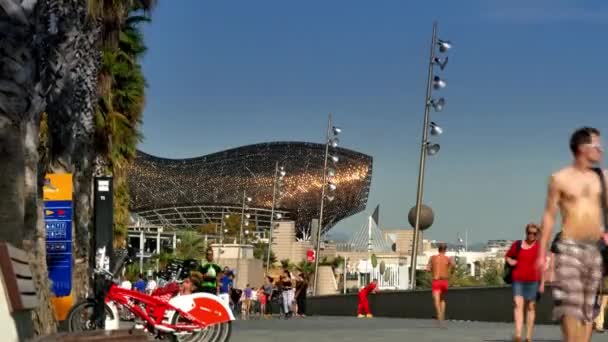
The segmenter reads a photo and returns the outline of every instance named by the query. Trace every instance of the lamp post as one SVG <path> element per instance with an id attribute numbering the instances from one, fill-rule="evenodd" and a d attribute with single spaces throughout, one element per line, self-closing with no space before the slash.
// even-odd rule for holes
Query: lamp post
<path id="1" fill-rule="evenodd" d="M 240 225 L 240 229 L 238 242 L 237 249 L 238 247 L 237 262 L 236 268 L 238 269 L 235 275 L 234 285 L 237 285 L 237 280 L 239 276 L 240 271 L 240 267 L 242 252 L 242 247 L 244 235 L 244 226 L 249 226 L 249 221 L 245 219 L 249 219 L 249 214 L 245 214 L 246 209 L 249 209 L 247 204 L 251 202 L 252 198 L 247 196 L 246 191 L 243 191 L 242 206 Z"/>
<path id="2" fill-rule="evenodd" d="M 324 200 L 326 199 L 330 202 L 334 200 L 334 195 L 326 195 L 326 188 L 331 192 L 336 191 L 336 185 L 332 179 L 336 173 L 335 168 L 328 168 L 328 162 L 331 158 L 333 165 L 339 161 L 339 157 L 336 154 L 330 155 L 330 148 L 337 148 L 339 141 L 337 137 L 341 131 L 340 127 L 332 126 L 332 119 L 331 114 L 329 114 L 326 135 L 324 162 L 322 181 L 321 191 L 320 212 L 316 239 L 315 254 L 315 266 L 314 271 L 315 273 L 313 287 L 313 294 L 318 296 L 318 273 L 320 254 L 321 237 L 323 226 Z"/>
<path id="3" fill-rule="evenodd" d="M 446 82 L 438 76 L 434 76 L 434 66 L 437 65 L 442 71 L 446 66 L 448 61 L 448 57 L 441 58 L 437 56 L 436 49 L 439 48 L 439 53 L 446 53 L 451 47 L 451 43 L 437 38 L 437 23 L 433 23 L 433 28 L 428 71 L 425 104 L 421 146 L 418 182 L 415 212 L 414 232 L 412 246 L 412 256 L 410 270 L 410 286 L 413 290 L 416 285 L 415 275 L 420 231 L 420 219 L 421 213 L 426 155 L 434 155 L 438 153 L 441 145 L 432 143 L 428 139 L 429 132 L 433 135 L 439 135 L 444 131 L 436 123 L 430 121 L 430 111 L 431 107 L 439 113 L 445 105 L 445 98 L 440 98 L 436 100 L 432 98 L 433 89 L 438 90 L 446 87 Z"/>
<path id="4" fill-rule="evenodd" d="M 226 232 L 225 225 L 225 219 L 229 218 L 229 214 L 224 215 L 224 211 L 222 210 L 221 222 L 220 229 L 220 245 L 218 249 L 218 254 L 219 254 L 217 259 L 218 263 L 223 253 L 224 241 L 224 236 Z"/>
<path id="5" fill-rule="evenodd" d="M 275 213 L 275 209 L 280 198 L 282 194 L 283 180 L 286 174 L 284 166 L 279 166 L 278 160 L 275 164 L 275 172 L 273 181 L 272 204 L 270 222 L 270 226 L 268 246 L 266 260 L 266 274 L 268 275 L 270 263 L 270 258 L 273 241 L 272 235 L 273 236 Z M 277 219 L 281 219 L 283 217 L 279 212 L 275 215 Z"/>

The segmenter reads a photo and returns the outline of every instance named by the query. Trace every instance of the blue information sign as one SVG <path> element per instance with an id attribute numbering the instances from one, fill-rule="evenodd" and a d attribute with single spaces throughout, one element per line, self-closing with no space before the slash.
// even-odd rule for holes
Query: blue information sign
<path id="1" fill-rule="evenodd" d="M 49 175 L 50 185 L 45 185 L 44 218 L 46 233 L 47 266 L 49 277 L 52 283 L 52 291 L 55 296 L 60 297 L 70 295 L 72 284 L 72 227 L 73 205 L 71 200 L 71 175 L 69 180 L 64 180 L 53 177 L 55 175 Z M 70 186 L 68 191 L 67 189 L 66 183 Z M 57 179 L 57 183 L 52 181 Z M 60 192 L 64 194 L 57 194 Z"/>

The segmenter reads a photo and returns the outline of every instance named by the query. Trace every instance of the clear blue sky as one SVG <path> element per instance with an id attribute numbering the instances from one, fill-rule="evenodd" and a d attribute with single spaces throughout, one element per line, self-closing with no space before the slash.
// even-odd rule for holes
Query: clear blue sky
<path id="1" fill-rule="evenodd" d="M 237 146 L 268 141 L 286 140 L 323 142 L 327 112 L 334 113 L 336 123 L 344 128 L 341 145 L 374 156 L 373 182 L 367 212 L 341 222 L 335 229 L 346 233 L 360 228 L 377 203 L 381 205 L 381 227 L 407 227 L 407 212 L 415 202 L 426 72 L 433 19 L 439 21 L 440 38 L 452 40 L 454 47 L 443 75 L 449 85 L 442 93 L 448 102 L 444 111 L 431 117 L 446 130 L 437 140 L 442 146 L 440 154 L 428 160 L 424 201 L 435 209 L 436 221 L 425 237 L 452 241 L 467 228 L 472 242 L 496 238 L 520 238 L 526 222 L 541 218 L 548 174 L 571 160 L 567 145 L 570 132 L 580 125 L 592 125 L 608 132 L 605 101 L 608 48 L 605 41 L 608 18 L 608 4 L 600 0 L 588 1 L 544 0 L 526 1 L 470 0 L 464 1 L 340 0 L 325 1 L 245 0 L 221 1 L 183 0 L 176 1 L 160 0 L 151 24 L 144 28 L 148 51 L 143 63 L 149 85 L 143 128 L 145 139 L 140 149 L 151 154 L 173 158 L 198 156 Z"/>

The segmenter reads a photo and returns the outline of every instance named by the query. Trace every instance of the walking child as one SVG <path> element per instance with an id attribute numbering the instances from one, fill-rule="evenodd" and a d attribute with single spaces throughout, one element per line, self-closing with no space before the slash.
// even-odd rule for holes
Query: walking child
<path id="1" fill-rule="evenodd" d="M 361 318 L 365 317 L 370 318 L 374 316 L 370 313 L 369 305 L 368 296 L 371 292 L 373 294 L 377 293 L 377 279 L 373 279 L 372 282 L 365 287 L 360 291 L 358 295 L 359 299 L 358 308 L 358 317 Z"/>

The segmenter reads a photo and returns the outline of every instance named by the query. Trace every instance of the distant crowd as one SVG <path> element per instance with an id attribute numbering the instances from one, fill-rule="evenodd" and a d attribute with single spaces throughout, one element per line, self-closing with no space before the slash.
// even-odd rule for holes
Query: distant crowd
<path id="1" fill-rule="evenodd" d="M 237 288 L 235 284 L 236 272 L 228 267 L 221 268 L 213 259 L 213 250 L 209 248 L 206 253 L 206 259 L 201 263 L 195 260 L 181 260 L 174 265 L 168 266 L 168 270 L 161 272 L 156 272 L 151 276 L 147 277 L 140 273 L 134 283 L 125 278 L 121 283 L 121 287 L 134 290 L 156 296 L 164 296 L 168 300 L 176 295 L 185 295 L 197 292 L 204 292 L 219 296 L 232 310 L 236 317 L 243 319 L 258 318 L 269 318 L 273 316 L 278 316 L 286 318 L 306 316 L 306 299 L 308 290 L 309 278 L 307 274 L 301 272 L 296 274 L 286 270 L 277 276 L 265 276 L 262 284 L 255 286 L 248 284 L 243 288 Z"/>

